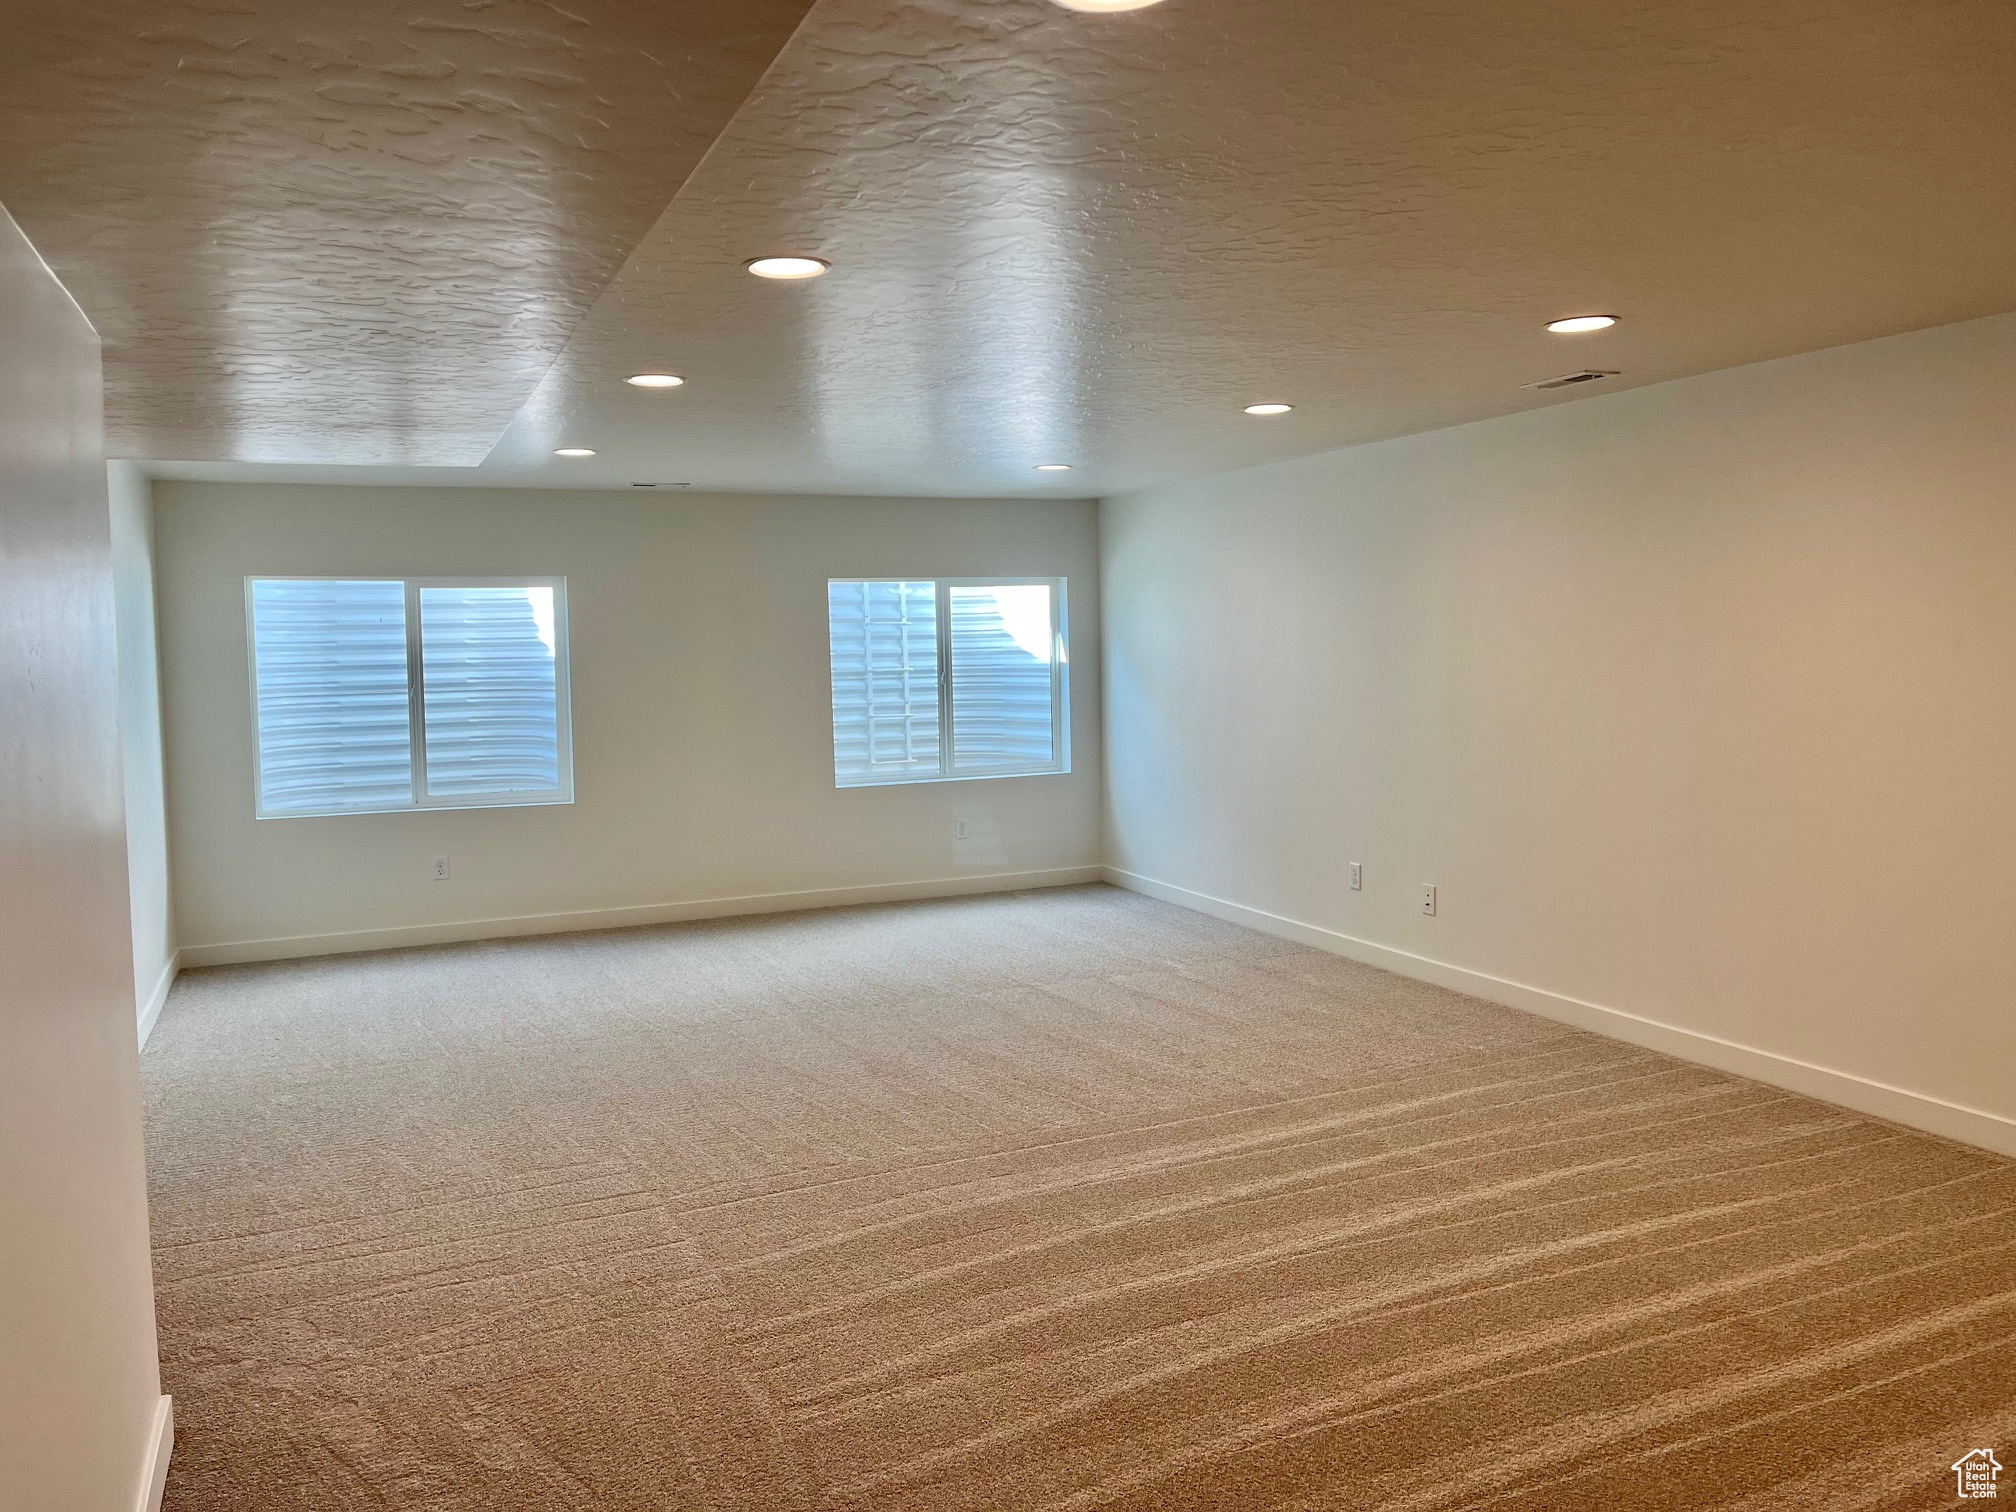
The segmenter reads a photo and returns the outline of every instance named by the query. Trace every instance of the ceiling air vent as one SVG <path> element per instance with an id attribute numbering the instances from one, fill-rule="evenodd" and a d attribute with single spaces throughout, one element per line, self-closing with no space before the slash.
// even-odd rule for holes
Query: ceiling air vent
<path id="1" fill-rule="evenodd" d="M 1578 386 L 1618 375 L 1618 370 L 1583 370 L 1525 385 L 1526 388 L 1543 391 L 1549 391 Z"/>

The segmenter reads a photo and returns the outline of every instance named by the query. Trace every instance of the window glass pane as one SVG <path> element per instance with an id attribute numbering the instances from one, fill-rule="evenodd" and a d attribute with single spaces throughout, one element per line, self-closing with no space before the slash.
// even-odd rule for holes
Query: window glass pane
<path id="1" fill-rule="evenodd" d="M 253 634 L 262 811 L 276 814 L 402 807 L 412 803 L 411 762 L 404 584 L 398 581 L 260 580 L 253 583 Z"/>
<path id="2" fill-rule="evenodd" d="M 954 770 L 960 773 L 1050 768 L 1057 760 L 1053 697 L 1055 638 L 1051 584 L 949 587 Z"/>
<path id="3" fill-rule="evenodd" d="M 829 582 L 829 619 L 836 781 L 841 786 L 940 774 L 936 584 L 929 581 Z"/>
<path id="4" fill-rule="evenodd" d="M 559 791 L 560 783 L 556 605 L 553 587 L 424 586 L 419 590 L 427 795 L 432 798 Z"/>

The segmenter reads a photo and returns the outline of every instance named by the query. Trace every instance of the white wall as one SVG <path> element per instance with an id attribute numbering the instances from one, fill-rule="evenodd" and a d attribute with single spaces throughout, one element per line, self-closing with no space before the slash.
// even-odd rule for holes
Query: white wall
<path id="1" fill-rule="evenodd" d="M 131 462 L 108 463 L 111 557 L 118 668 L 118 712 L 122 763 L 136 1008 L 142 1044 L 161 1008 L 174 975 L 176 960 L 170 893 L 154 591 L 154 542 L 151 485 L 145 474 Z"/>
<path id="2" fill-rule="evenodd" d="M 1336 949 L 2016 1151 L 2016 526 L 2016 316 L 2005 316 L 1671 383 L 1110 501 L 1102 511 L 1110 865 L 1192 902 L 1330 943 Z M 1439 916 L 1419 912 L 1420 884 L 1440 886 Z M 1365 863 L 1365 891 L 1347 890 L 1350 861 Z"/>
<path id="3" fill-rule="evenodd" d="M 97 337 L 5 213 L 0 211 L 0 1505 L 36 1512 L 132 1512 L 151 1474 L 161 1412 L 150 1272 L 117 727 L 115 641 Z"/>
<path id="4" fill-rule="evenodd" d="M 679 914 L 678 905 L 827 890 L 1076 879 L 1101 860 L 1096 507 L 1088 502 L 1004 502 L 220 485 L 157 483 L 158 584 L 176 918 L 186 964 L 566 925 L 585 927 Z M 256 820 L 242 579 L 249 574 L 522 574 L 568 577 L 577 801 L 571 806 Z M 838 791 L 833 784 L 825 589 L 828 576 L 988 574 L 1067 576 L 1073 636 L 1074 771 L 1069 775 Z M 450 856 L 451 880 L 431 881 L 431 858 Z M 953 838 L 957 816 L 969 818 L 969 840 Z"/>

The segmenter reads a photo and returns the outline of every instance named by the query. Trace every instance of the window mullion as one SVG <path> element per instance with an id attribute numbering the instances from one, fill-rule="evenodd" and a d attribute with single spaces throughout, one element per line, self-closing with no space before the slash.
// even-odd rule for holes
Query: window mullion
<path id="1" fill-rule="evenodd" d="M 412 802 L 415 807 L 423 806 L 425 801 L 425 708 L 419 615 L 420 607 L 419 584 L 410 578 L 404 583 L 412 790 Z"/>

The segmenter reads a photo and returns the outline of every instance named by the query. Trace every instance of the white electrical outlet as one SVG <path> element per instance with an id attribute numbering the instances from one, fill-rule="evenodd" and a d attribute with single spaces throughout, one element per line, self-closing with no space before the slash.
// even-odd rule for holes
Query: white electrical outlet
<path id="1" fill-rule="evenodd" d="M 1421 900 L 1421 912 L 1427 916 L 1435 916 L 1437 912 L 1437 887 L 1432 884 L 1423 884 Z"/>
<path id="2" fill-rule="evenodd" d="M 432 880 L 448 880 L 450 876 L 450 866 L 449 857 L 434 857 L 432 865 Z"/>
<path id="3" fill-rule="evenodd" d="M 969 838 L 969 820 L 964 817 L 955 818 L 955 838 L 962 841 Z"/>
<path id="4" fill-rule="evenodd" d="M 1349 883 L 1351 890 L 1358 891 L 1363 890 L 1363 863 L 1353 862 L 1349 866 Z"/>

